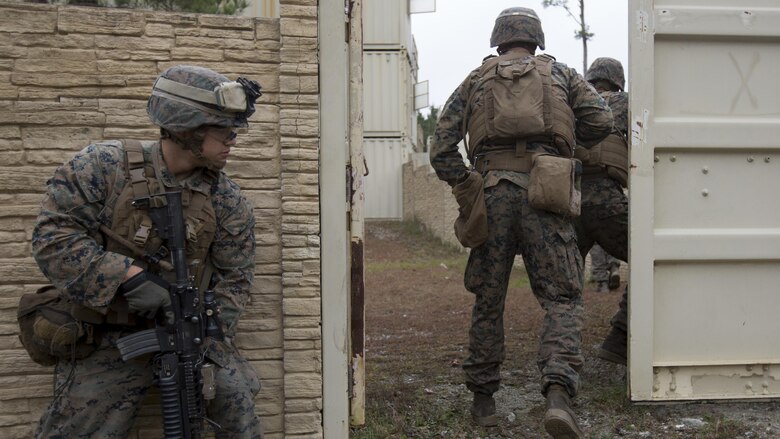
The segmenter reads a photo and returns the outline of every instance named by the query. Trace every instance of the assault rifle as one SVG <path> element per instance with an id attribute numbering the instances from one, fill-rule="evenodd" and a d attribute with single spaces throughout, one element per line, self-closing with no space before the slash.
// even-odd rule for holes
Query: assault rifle
<path id="1" fill-rule="evenodd" d="M 181 192 L 169 192 L 133 200 L 134 205 L 147 209 L 159 235 L 169 249 L 176 280 L 168 285 L 172 305 L 163 309 L 163 316 L 158 315 L 155 328 L 141 331 L 119 339 L 117 345 L 123 360 L 127 361 L 143 354 L 155 352 L 154 369 L 160 391 L 165 438 L 196 439 L 202 437 L 204 420 L 208 421 L 215 429 L 220 429 L 217 424 L 206 418 L 206 402 L 215 396 L 214 365 L 205 362 L 204 343 L 206 336 L 221 340 L 223 336 L 218 316 L 218 309 L 214 292 L 210 289 L 204 292 L 201 304 L 197 288 L 188 274 L 185 254 L 186 228 L 183 216 Z"/>

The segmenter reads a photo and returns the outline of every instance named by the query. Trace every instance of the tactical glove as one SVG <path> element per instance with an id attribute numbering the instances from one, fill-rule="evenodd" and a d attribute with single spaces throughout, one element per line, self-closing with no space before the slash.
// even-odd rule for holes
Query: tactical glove
<path id="1" fill-rule="evenodd" d="M 145 271 L 143 271 L 129 279 L 120 285 L 120 292 L 122 292 L 128 303 L 129 311 L 145 318 L 150 319 L 154 318 L 158 310 L 162 307 L 167 307 L 171 305 L 171 301 L 167 283 L 161 278 Z"/>

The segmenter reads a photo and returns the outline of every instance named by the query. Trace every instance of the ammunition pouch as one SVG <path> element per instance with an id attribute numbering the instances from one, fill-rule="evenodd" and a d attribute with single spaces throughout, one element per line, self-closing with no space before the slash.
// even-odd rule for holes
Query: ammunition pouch
<path id="1" fill-rule="evenodd" d="M 580 165 L 579 160 L 545 154 L 534 155 L 530 176 L 528 194 L 529 202 L 532 208 L 572 217 L 579 216 L 581 205 L 581 194 L 579 184 L 579 174 L 578 169 Z"/>
<path id="2" fill-rule="evenodd" d="M 23 346 L 32 360 L 43 366 L 52 366 L 60 359 L 82 359 L 93 353 L 100 344 L 100 336 L 94 324 L 79 320 L 72 316 L 71 311 L 72 304 L 62 297 L 54 286 L 47 285 L 30 294 L 25 294 L 21 296 L 17 313 L 17 318 L 20 328 L 19 338 Z"/>
<path id="3" fill-rule="evenodd" d="M 580 147 L 575 150 L 575 157 L 580 160 L 587 167 L 600 167 L 606 172 L 606 176 L 613 178 L 620 183 L 622 187 L 627 187 L 628 177 L 628 147 L 625 138 L 617 134 L 613 133 L 608 136 L 598 144 L 588 150 Z"/>

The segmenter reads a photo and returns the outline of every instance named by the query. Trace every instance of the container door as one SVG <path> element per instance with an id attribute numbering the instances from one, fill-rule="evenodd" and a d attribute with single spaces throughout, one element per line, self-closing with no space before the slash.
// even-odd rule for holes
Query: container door
<path id="1" fill-rule="evenodd" d="M 773 0 L 630 0 L 629 16 L 631 125 L 630 226 L 630 396 L 633 401 L 651 401 L 780 397 L 780 226 L 780 23 L 780 2 Z"/>

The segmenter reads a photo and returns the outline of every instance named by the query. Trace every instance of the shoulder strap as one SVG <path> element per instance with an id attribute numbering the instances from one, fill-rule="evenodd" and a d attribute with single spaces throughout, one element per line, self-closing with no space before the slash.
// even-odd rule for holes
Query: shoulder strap
<path id="1" fill-rule="evenodd" d="M 555 59 L 555 58 L 549 55 L 544 54 L 536 56 L 537 61 L 536 66 L 538 72 L 542 80 L 543 90 L 543 118 L 545 126 L 545 133 L 548 133 L 552 137 L 553 133 L 552 132 L 552 111 L 551 107 L 552 91 L 552 65 Z"/>
<path id="2" fill-rule="evenodd" d="M 122 141 L 124 147 L 128 176 L 133 187 L 133 192 L 135 197 L 144 196 L 149 196 L 148 182 L 145 173 L 144 165 L 145 165 L 142 146 L 140 141 L 131 139 L 126 139 Z"/>
<path id="3" fill-rule="evenodd" d="M 126 139 L 121 141 L 124 146 L 127 172 L 135 199 L 140 198 L 149 197 L 150 193 L 148 181 L 145 169 L 145 164 L 142 145 L 140 141 L 132 139 Z M 133 238 L 133 242 L 141 248 L 145 245 L 150 235 L 151 229 L 153 225 L 151 220 L 148 215 L 144 215 L 141 223 Z"/>

